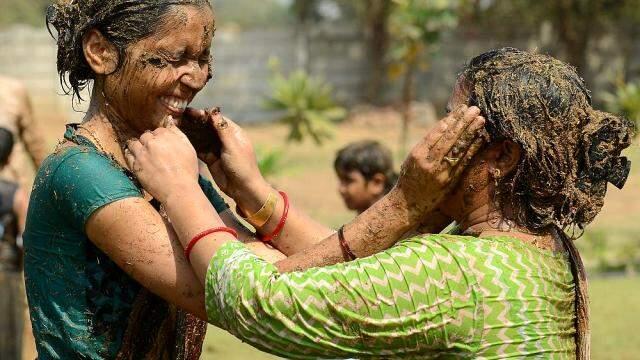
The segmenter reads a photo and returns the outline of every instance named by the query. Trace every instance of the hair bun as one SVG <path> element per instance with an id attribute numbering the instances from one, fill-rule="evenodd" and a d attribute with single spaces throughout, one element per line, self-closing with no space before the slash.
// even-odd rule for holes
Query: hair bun
<path id="1" fill-rule="evenodd" d="M 628 120 L 602 111 L 592 110 L 590 115 L 591 119 L 583 132 L 583 139 L 585 146 L 584 161 L 585 159 L 585 167 L 583 172 L 589 179 L 591 184 L 607 181 L 621 190 L 625 184 L 630 172 L 631 162 L 625 157 L 620 156 L 621 151 L 630 145 L 633 132 L 632 126 Z"/>

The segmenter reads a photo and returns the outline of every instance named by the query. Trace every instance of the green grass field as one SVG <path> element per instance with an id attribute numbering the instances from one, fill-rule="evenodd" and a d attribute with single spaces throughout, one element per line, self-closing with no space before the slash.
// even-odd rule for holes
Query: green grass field
<path id="1" fill-rule="evenodd" d="M 272 125 L 246 128 L 256 147 L 265 150 L 281 149 L 283 153 L 276 175 L 269 179 L 275 186 L 288 192 L 296 206 L 303 208 L 314 218 L 334 227 L 350 219 L 354 215 L 344 209 L 336 190 L 337 184 L 332 165 L 334 155 L 338 149 L 348 142 L 363 138 L 376 139 L 389 146 L 398 154 L 397 138 L 398 140 L 397 124 L 380 124 L 354 125 L 344 124 L 337 128 L 336 137 L 321 147 L 306 143 L 299 145 L 287 145 L 282 141 L 286 134 L 286 128 Z M 623 278 L 595 278 L 590 283 L 592 327 L 592 359 L 640 359 L 640 337 L 636 331 L 640 318 L 640 277 Z M 637 246 L 630 249 L 629 244 L 638 244 L 640 228 L 640 150 L 636 144 L 627 154 L 635 161 L 636 165 L 624 191 L 611 187 L 603 211 L 589 228 L 587 234 L 595 234 L 603 239 L 607 257 L 615 257 L 631 250 L 638 252 Z M 245 359 L 258 360 L 275 358 L 254 349 L 221 330 L 210 327 L 202 359 Z M 415 127 L 412 132 L 414 141 L 424 133 L 424 128 Z M 578 244 L 587 254 L 590 250 L 581 239 Z"/>

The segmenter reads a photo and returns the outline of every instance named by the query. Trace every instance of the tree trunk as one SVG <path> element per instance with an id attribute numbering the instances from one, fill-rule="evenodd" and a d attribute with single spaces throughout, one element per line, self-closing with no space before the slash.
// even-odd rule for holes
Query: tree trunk
<path id="1" fill-rule="evenodd" d="M 296 68 L 308 74 L 310 69 L 309 58 L 309 43 L 308 24 L 307 20 L 298 24 L 296 30 L 296 51 L 295 55 L 296 63 Z"/>
<path id="2" fill-rule="evenodd" d="M 312 21 L 311 20 L 315 5 L 315 1 L 311 0 L 297 0 L 292 4 L 296 19 L 296 65 L 297 69 L 308 73 L 310 69 L 309 68 L 309 33 L 308 29 Z"/>
<path id="3" fill-rule="evenodd" d="M 415 97 L 415 77 L 418 65 L 419 57 L 421 51 L 417 50 L 419 46 L 414 45 L 415 48 L 412 50 L 407 59 L 403 85 L 401 110 L 402 114 L 402 123 L 400 143 L 400 151 L 403 156 L 405 156 L 408 150 L 409 134 L 409 129 L 412 122 L 411 104 Z"/>
<path id="4" fill-rule="evenodd" d="M 382 101 L 383 90 L 387 73 L 387 63 L 386 59 L 389 46 L 390 38 L 388 27 L 388 22 L 392 4 L 391 0 L 366 0 L 366 22 L 371 69 L 372 69 L 367 90 L 366 98 L 368 102 L 379 105 Z"/>
<path id="5" fill-rule="evenodd" d="M 558 0 L 556 3 L 556 12 L 555 25 L 558 30 L 559 38 L 565 48 L 567 56 L 566 61 L 577 68 L 579 74 L 584 78 L 588 85 L 590 85 L 591 74 L 588 64 L 588 49 L 591 38 L 599 25 L 599 15 L 601 8 L 602 0 Z"/>

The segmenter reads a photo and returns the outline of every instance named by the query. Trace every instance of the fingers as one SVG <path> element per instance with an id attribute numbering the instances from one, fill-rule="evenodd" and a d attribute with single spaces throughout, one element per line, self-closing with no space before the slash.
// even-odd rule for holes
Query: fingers
<path id="1" fill-rule="evenodd" d="M 474 141 L 479 135 L 479 131 L 483 129 L 485 121 L 482 116 L 478 116 L 467 128 L 457 140 L 454 144 L 450 149 L 447 155 L 454 158 L 458 158 L 466 152 L 468 148 Z"/>
<path id="2" fill-rule="evenodd" d="M 185 111 L 185 115 L 190 118 L 197 118 L 205 121 L 208 115 L 206 111 L 205 110 L 188 107 Z"/>
<path id="3" fill-rule="evenodd" d="M 127 148 L 124 151 L 125 159 L 127 164 L 130 170 L 131 169 L 133 172 L 135 161 L 135 157 L 131 151 Z"/>
<path id="4" fill-rule="evenodd" d="M 136 159 L 145 155 L 146 150 L 144 145 L 138 140 L 130 140 L 127 142 L 127 146 L 124 151 L 125 159 L 129 167 L 134 173 L 138 171 L 136 164 Z"/>
<path id="5" fill-rule="evenodd" d="M 160 126 L 163 128 L 168 128 L 175 127 L 176 125 L 176 123 L 172 115 L 168 115 L 161 123 Z"/>
<path id="6" fill-rule="evenodd" d="M 147 130 L 140 136 L 139 141 L 142 145 L 146 146 L 153 140 L 155 136 L 153 132 Z"/>
<path id="7" fill-rule="evenodd" d="M 445 118 L 441 119 L 433 129 L 427 133 L 424 140 L 428 148 L 433 147 L 442 137 L 446 132 L 448 128 L 464 115 L 464 112 L 468 109 L 466 105 L 461 105 L 449 114 Z"/>
<path id="8" fill-rule="evenodd" d="M 459 162 L 452 168 L 450 177 L 453 179 L 452 184 L 455 184 L 457 180 L 462 174 L 477 153 L 481 152 L 480 151 L 486 143 L 486 139 L 482 136 L 477 136 L 470 145 L 465 153 L 461 157 Z"/>
<path id="9" fill-rule="evenodd" d="M 485 120 L 480 114 L 480 109 L 476 107 L 470 107 L 465 111 L 464 115 L 453 124 L 449 128 L 429 152 L 429 156 L 433 160 L 447 156 L 457 157 L 459 153 L 464 153 L 467 149 L 463 147 L 465 143 L 470 144 L 469 140 L 475 138 L 479 130 L 484 126 Z M 452 154 L 452 150 L 456 154 Z"/>

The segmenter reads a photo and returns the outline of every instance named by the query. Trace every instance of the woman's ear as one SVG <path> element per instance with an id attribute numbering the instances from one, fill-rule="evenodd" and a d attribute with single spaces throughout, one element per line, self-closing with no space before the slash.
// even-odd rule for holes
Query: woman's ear
<path id="1" fill-rule="evenodd" d="M 91 29 L 85 35 L 83 39 L 83 50 L 86 61 L 95 73 L 99 75 L 107 75 L 112 73 L 116 70 L 118 63 L 118 52 L 115 46 L 102 35 L 101 32 L 95 29 Z"/>
<path id="2" fill-rule="evenodd" d="M 500 170 L 502 174 L 508 174 L 516 168 L 520 161 L 522 153 L 522 149 L 518 144 L 510 140 L 506 140 L 501 142 L 495 163 L 496 167 Z"/>

